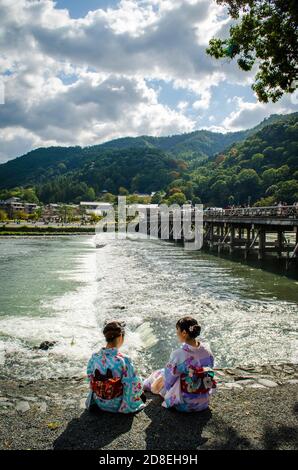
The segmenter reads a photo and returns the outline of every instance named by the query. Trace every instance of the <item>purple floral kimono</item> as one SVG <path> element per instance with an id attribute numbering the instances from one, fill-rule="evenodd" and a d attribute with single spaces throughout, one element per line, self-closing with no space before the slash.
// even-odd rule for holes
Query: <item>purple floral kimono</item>
<path id="1" fill-rule="evenodd" d="M 194 347 L 184 343 L 181 347 L 172 353 L 169 361 L 165 368 L 153 372 L 144 382 L 144 390 L 160 394 L 164 399 L 162 406 L 167 408 L 174 407 L 178 410 L 184 412 L 201 411 L 208 408 L 210 395 L 215 391 L 216 384 L 213 378 L 213 373 L 210 369 L 214 364 L 214 359 L 212 353 L 207 347 L 200 343 L 199 347 Z"/>

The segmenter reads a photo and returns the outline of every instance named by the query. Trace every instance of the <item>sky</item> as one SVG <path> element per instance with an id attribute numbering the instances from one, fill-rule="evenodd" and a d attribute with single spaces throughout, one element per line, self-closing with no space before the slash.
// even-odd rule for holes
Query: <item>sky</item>
<path id="1" fill-rule="evenodd" d="M 273 113 L 290 113 L 298 110 L 297 101 L 293 96 L 286 95 L 276 103 L 263 104 L 258 102 L 251 88 L 256 70 L 247 73 L 240 70 L 235 61 L 224 60 L 218 61 L 206 54 L 205 50 L 211 37 L 227 37 L 231 22 L 225 9 L 212 0 L 0 0 L 0 164 L 36 148 L 57 145 L 67 146 L 74 145 L 88 146 L 125 136 L 152 135 L 159 136 L 177 134 L 203 129 L 221 132 L 236 131 L 252 127 Z"/>

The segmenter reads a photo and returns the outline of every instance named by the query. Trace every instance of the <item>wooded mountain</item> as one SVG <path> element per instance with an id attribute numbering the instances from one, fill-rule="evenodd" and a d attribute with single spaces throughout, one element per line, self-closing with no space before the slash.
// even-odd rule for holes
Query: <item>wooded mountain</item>
<path id="1" fill-rule="evenodd" d="M 169 198 L 178 193 L 188 199 L 219 205 L 234 201 L 242 204 L 249 197 L 253 203 L 263 197 L 278 197 L 287 193 L 280 193 L 280 183 L 287 181 L 297 182 L 297 128 L 298 112 L 288 115 L 273 115 L 252 129 L 234 133 L 223 134 L 202 130 L 186 134 L 163 137 L 154 137 L 146 136 L 117 139 L 103 144 L 84 148 L 78 147 L 54 147 L 37 149 L 25 155 L 0 165 L 0 185 L 2 197 L 6 195 L 4 188 L 8 189 L 18 187 L 34 187 L 41 202 L 77 202 L 83 199 L 95 199 L 103 189 L 117 195 L 120 189 L 131 193 L 135 191 L 146 192 L 165 190 Z M 290 198 L 296 197 L 292 187 Z M 273 170 L 278 172 L 273 177 Z"/>
<path id="2" fill-rule="evenodd" d="M 269 125 L 262 127 L 242 142 L 238 142 L 224 152 L 215 155 L 203 163 L 199 163 L 195 170 L 190 173 L 189 178 L 192 184 L 194 195 L 210 205 L 245 204 L 271 205 L 280 201 L 286 202 L 291 204 L 298 201 L 298 113 L 294 113 L 286 119 L 276 120 Z M 171 183 L 177 187 L 177 181 Z"/>
<path id="3" fill-rule="evenodd" d="M 21 185 L 35 185 L 56 177 L 82 168 L 91 161 L 98 161 L 105 158 L 108 151 L 114 155 L 120 161 L 125 150 L 124 159 L 128 149 L 138 151 L 140 160 L 146 148 L 145 156 L 149 150 L 159 151 L 160 159 L 164 157 L 163 153 L 171 154 L 175 158 L 186 160 L 197 160 L 211 156 L 215 153 L 223 150 L 228 146 L 244 138 L 246 132 L 240 132 L 224 134 L 202 130 L 191 133 L 166 137 L 155 137 L 147 136 L 122 138 L 98 145 L 83 148 L 78 146 L 74 147 L 59 147 L 39 148 L 4 164 L 0 165 L 0 188 L 9 188 Z"/>

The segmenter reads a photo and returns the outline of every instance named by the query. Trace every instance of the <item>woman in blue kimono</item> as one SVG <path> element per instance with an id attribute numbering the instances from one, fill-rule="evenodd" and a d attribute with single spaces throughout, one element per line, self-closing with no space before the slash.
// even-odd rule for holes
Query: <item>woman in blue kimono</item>
<path id="1" fill-rule="evenodd" d="M 142 382 L 135 372 L 134 367 L 129 357 L 121 353 L 119 349 L 122 345 L 124 341 L 124 322 L 113 321 L 106 324 L 104 328 L 103 333 L 107 342 L 106 347 L 101 348 L 98 352 L 93 354 L 90 359 L 87 366 L 87 373 L 90 385 L 90 391 L 86 403 L 88 409 L 95 404 L 102 410 L 113 412 L 128 413 L 136 412 L 144 408 L 145 397 L 143 393 Z"/>

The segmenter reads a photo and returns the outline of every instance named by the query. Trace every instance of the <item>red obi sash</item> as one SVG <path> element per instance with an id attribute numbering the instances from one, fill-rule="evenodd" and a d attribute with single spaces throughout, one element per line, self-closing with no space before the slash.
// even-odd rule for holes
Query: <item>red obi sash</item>
<path id="1" fill-rule="evenodd" d="M 195 394 L 200 394 L 207 393 L 211 389 L 216 387 L 216 382 L 213 377 L 214 377 L 214 372 L 203 368 L 195 367 L 190 366 L 188 374 L 182 374 L 180 378 L 181 386 L 181 391 L 186 393 Z"/>
<path id="2" fill-rule="evenodd" d="M 107 371 L 107 375 L 104 376 L 100 374 L 98 370 L 96 370 L 94 375 L 91 376 L 90 386 L 92 390 L 96 395 L 98 397 L 107 400 L 113 399 L 119 397 L 123 395 L 123 385 L 120 377 L 113 377 L 110 370 Z"/>

